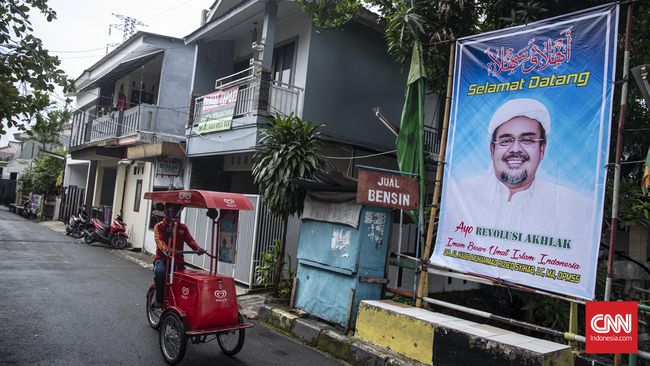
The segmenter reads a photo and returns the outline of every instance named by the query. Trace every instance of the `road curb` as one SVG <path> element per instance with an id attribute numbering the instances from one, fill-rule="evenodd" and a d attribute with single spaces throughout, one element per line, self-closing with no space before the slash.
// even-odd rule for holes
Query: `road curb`
<path id="1" fill-rule="evenodd" d="M 257 320 L 275 330 L 296 339 L 306 345 L 311 346 L 336 358 L 355 366 L 404 366 L 408 365 L 421 366 L 425 365 L 415 360 L 409 359 L 353 336 L 346 336 L 342 330 L 337 329 L 330 325 L 310 319 L 304 319 L 284 308 L 281 304 L 269 303 L 261 305 L 257 315 Z"/>
<path id="2" fill-rule="evenodd" d="M 109 252 L 119 257 L 121 257 L 137 264 L 146 269 L 151 270 L 153 269 L 153 264 L 148 262 L 146 262 L 132 255 L 128 252 L 122 251 L 124 250 L 119 250 L 107 249 Z"/>

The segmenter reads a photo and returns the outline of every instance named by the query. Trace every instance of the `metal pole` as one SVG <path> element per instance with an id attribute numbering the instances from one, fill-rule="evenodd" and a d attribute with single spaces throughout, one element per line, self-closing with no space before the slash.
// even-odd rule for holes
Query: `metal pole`
<path id="1" fill-rule="evenodd" d="M 398 265 L 400 262 L 400 258 L 402 245 L 403 229 L 403 209 L 399 209 L 400 215 L 399 225 L 398 244 L 398 249 L 397 254 L 398 252 L 397 260 Z"/>
<path id="2" fill-rule="evenodd" d="M 420 251 L 420 247 L 422 242 L 423 228 L 424 223 L 423 212 L 424 198 L 422 194 L 420 194 L 419 206 L 418 211 L 418 224 L 416 245 L 415 250 L 415 254 L 416 258 L 419 258 Z M 427 283 L 428 273 L 420 273 L 417 269 L 414 273 L 413 294 L 417 304 L 419 297 L 418 295 L 417 297 L 418 289 L 421 286 L 428 290 L 428 281 Z"/>
<path id="3" fill-rule="evenodd" d="M 416 298 L 416 306 L 421 308 L 423 304 L 422 300 L 427 274 L 426 264 L 429 258 L 431 251 L 431 247 L 433 239 L 433 229 L 435 216 L 437 215 L 438 203 L 441 193 L 441 185 L 443 169 L 445 164 L 444 159 L 447 141 L 447 130 L 449 122 L 451 99 L 452 95 L 453 77 L 455 57 L 455 38 L 450 41 L 450 55 L 446 95 L 446 99 L 441 137 L 440 150 L 438 155 L 438 159 L 432 204 L 431 208 L 424 251 L 422 254 L 422 260 Z"/>
<path id="4" fill-rule="evenodd" d="M 583 336 L 568 332 L 566 333 L 549 328 L 513 319 L 500 316 L 487 312 L 458 305 L 443 301 L 433 299 L 424 296 L 423 300 L 428 303 L 473 315 L 493 320 L 531 330 L 551 335 L 555 337 L 562 338 L 578 342 L 585 343 L 585 337 Z"/>
<path id="5" fill-rule="evenodd" d="M 608 257 L 607 274 L 604 297 L 604 301 L 610 301 L 611 295 L 611 289 L 613 274 L 613 269 L 614 249 L 616 240 L 618 221 L 618 208 L 620 181 L 620 170 L 621 166 L 623 130 L 626 112 L 626 108 L 628 89 L 628 82 L 631 34 L 633 2 L 629 2 L 627 12 L 625 39 L 625 45 L 621 99 L 617 136 L 615 166 L 611 217 L 609 250 Z"/>
<path id="6" fill-rule="evenodd" d="M 570 302 L 570 311 L 569 328 L 568 332 L 572 334 L 577 334 L 578 330 L 578 303 L 572 302 Z M 570 341 L 569 342 L 569 346 L 573 349 L 574 349 L 576 345 L 574 340 Z"/>

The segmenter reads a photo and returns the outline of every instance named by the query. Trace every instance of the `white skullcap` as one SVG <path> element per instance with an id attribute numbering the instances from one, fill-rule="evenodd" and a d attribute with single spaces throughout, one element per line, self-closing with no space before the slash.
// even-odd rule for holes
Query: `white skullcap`
<path id="1" fill-rule="evenodd" d="M 491 139 L 496 128 L 515 117 L 522 116 L 538 121 L 544 129 L 547 135 L 550 131 L 551 124 L 550 115 L 546 107 L 540 102 L 536 100 L 527 98 L 511 99 L 499 107 L 493 115 L 488 127 L 489 137 Z"/>

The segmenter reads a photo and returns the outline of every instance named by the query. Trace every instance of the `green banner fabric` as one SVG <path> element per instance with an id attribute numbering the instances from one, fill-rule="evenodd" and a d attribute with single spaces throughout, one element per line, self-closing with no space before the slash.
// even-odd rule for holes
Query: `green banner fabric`
<path id="1" fill-rule="evenodd" d="M 421 45 L 417 39 L 414 43 L 406 91 L 406 95 L 400 123 L 400 131 L 396 140 L 397 152 L 397 159 L 400 171 L 407 173 L 419 174 L 419 191 L 421 199 L 423 198 L 425 193 L 424 178 L 424 158 L 423 154 L 424 132 L 424 77 L 425 73 L 421 61 Z M 411 216 L 417 223 L 417 212 L 412 212 Z"/>
<path id="2" fill-rule="evenodd" d="M 217 91 L 204 96 L 202 105 L 200 111 L 200 117 L 197 130 L 198 134 L 227 130 L 231 128 L 232 121 L 234 114 L 238 94 L 239 86 L 234 86 L 227 89 Z"/>

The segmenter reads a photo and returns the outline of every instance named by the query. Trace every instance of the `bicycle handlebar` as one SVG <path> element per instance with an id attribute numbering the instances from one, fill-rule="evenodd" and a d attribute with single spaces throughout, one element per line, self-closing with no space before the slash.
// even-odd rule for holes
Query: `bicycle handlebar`
<path id="1" fill-rule="evenodd" d="M 199 255 L 200 252 L 198 251 L 191 250 L 189 251 L 180 251 L 175 253 L 190 254 L 195 254 Z M 218 258 L 217 257 L 210 254 L 211 253 L 206 252 L 202 253 L 214 259 Z"/>

